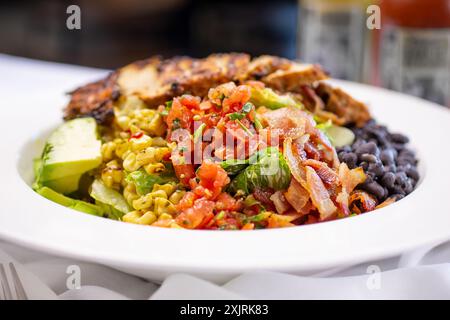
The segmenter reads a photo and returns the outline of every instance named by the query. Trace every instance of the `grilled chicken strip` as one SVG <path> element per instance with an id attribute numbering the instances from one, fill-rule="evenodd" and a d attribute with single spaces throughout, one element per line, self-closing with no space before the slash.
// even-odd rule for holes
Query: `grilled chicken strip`
<path id="1" fill-rule="evenodd" d="M 283 58 L 272 56 L 261 56 L 251 60 L 250 55 L 239 53 L 231 53 L 229 54 L 214 54 L 202 59 L 196 59 L 188 57 L 177 57 L 165 60 L 155 57 L 135 62 L 113 72 L 105 79 L 80 87 L 71 93 L 71 99 L 65 110 L 65 120 L 83 116 L 92 116 L 101 124 L 108 124 L 114 116 L 113 108 L 114 102 L 120 95 L 136 95 L 150 107 L 156 107 L 173 98 L 186 93 L 198 96 L 205 96 L 210 88 L 229 81 L 244 82 L 248 80 L 260 80 L 269 87 L 281 92 L 298 92 L 301 96 L 301 87 L 314 85 L 319 81 L 328 78 L 327 74 L 317 65 L 297 63 Z M 353 105 L 347 108 L 334 108 L 340 112 L 352 112 Z M 364 113 L 364 107 L 357 106 L 357 112 Z M 348 116 L 344 119 L 352 120 L 356 117 Z M 334 100 L 332 94 L 330 101 Z"/>
<path id="2" fill-rule="evenodd" d="M 355 99 L 339 88 L 334 88 L 325 83 L 319 83 L 316 89 L 317 93 L 323 101 L 325 106 L 325 111 L 333 113 L 339 118 L 340 118 L 343 124 L 354 124 L 359 127 L 362 127 L 371 117 L 367 107 L 365 104 Z"/>

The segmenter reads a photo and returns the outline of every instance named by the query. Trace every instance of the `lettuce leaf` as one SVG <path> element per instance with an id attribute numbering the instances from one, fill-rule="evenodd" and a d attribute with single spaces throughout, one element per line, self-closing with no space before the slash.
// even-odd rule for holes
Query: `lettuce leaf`
<path id="1" fill-rule="evenodd" d="M 277 148 L 269 147 L 258 152 L 247 160 L 249 165 L 232 180 L 229 186 L 229 191 L 235 193 L 240 190 L 246 194 L 252 193 L 256 188 L 261 189 L 265 189 L 270 188 L 276 190 L 282 190 L 288 188 L 291 178 L 291 174 L 285 158 Z"/>
<path id="2" fill-rule="evenodd" d="M 139 195 L 143 195 L 147 194 L 152 191 L 154 184 L 165 184 L 171 182 L 177 182 L 176 178 L 173 172 L 169 170 L 167 170 L 161 173 L 155 174 L 149 174 L 145 171 L 141 169 L 137 171 L 132 172 L 127 175 L 127 182 L 132 183 L 136 186 L 136 190 Z"/>

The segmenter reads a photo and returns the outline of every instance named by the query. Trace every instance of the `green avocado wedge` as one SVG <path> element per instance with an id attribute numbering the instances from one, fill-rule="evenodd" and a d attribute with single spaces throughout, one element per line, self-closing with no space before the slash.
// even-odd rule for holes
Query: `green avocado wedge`
<path id="1" fill-rule="evenodd" d="M 98 216 L 103 216 L 104 210 L 99 206 L 83 201 L 70 198 L 47 187 L 42 187 L 37 190 L 37 193 L 46 198 L 63 206 L 85 213 Z"/>
<path id="2" fill-rule="evenodd" d="M 42 182 L 42 185 L 50 188 L 54 190 L 63 194 L 69 194 L 74 192 L 78 190 L 80 181 L 81 175 L 72 175 L 74 176 L 69 176 L 53 180 L 46 181 Z"/>
<path id="3" fill-rule="evenodd" d="M 92 118 L 79 118 L 64 123 L 53 132 L 48 139 L 41 158 L 35 162 L 36 181 L 35 186 L 47 186 L 56 191 L 64 194 L 68 194 L 77 191 L 80 177 L 85 173 L 97 167 L 101 164 L 101 142 L 98 137 L 96 120 Z"/>
<path id="4" fill-rule="evenodd" d="M 250 100 L 256 107 L 263 106 L 273 110 L 288 107 L 292 107 L 300 109 L 305 109 L 301 102 L 297 101 L 289 95 L 280 95 L 274 92 L 272 89 L 268 88 L 261 89 L 257 88 L 251 88 L 251 96 Z"/>
<path id="5" fill-rule="evenodd" d="M 351 145 L 354 141 L 355 139 L 355 135 L 349 128 L 333 125 L 329 126 L 329 127 L 324 129 L 324 131 L 329 138 L 333 146 L 339 148 L 337 147 L 342 147 L 347 145 Z"/>

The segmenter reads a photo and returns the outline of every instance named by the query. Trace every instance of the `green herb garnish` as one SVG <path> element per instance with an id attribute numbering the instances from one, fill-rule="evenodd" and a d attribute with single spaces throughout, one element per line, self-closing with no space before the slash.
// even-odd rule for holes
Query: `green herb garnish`
<path id="1" fill-rule="evenodd" d="M 193 137 L 194 142 L 196 142 L 202 137 L 203 131 L 206 126 L 205 122 L 204 124 L 203 122 L 195 131 Z"/>
<path id="2" fill-rule="evenodd" d="M 181 123 L 180 119 L 177 118 L 173 120 L 172 125 L 172 129 L 177 130 L 175 129 L 180 129 L 181 127 Z"/>

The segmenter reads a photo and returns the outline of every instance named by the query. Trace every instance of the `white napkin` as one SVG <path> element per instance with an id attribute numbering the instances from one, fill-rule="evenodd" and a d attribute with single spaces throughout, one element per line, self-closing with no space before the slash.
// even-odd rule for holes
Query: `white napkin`
<path id="1" fill-rule="evenodd" d="M 407 267 L 396 267 L 406 258 L 397 258 L 361 264 L 325 277 L 304 277 L 273 272 L 260 271 L 242 275 L 221 286 L 186 274 L 175 274 L 168 277 L 161 286 L 101 265 L 50 256 L 23 248 L 6 242 L 0 242 L 0 263 L 6 264 L 14 262 L 23 283 L 26 292 L 31 299 L 191 299 L 353 299 L 450 299 L 450 242 L 436 247 L 425 253 L 423 249 L 418 251 L 422 257 Z M 70 288 L 70 275 L 67 271 L 70 266 L 80 267 L 80 288 Z"/>

